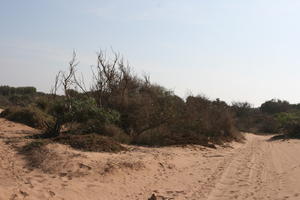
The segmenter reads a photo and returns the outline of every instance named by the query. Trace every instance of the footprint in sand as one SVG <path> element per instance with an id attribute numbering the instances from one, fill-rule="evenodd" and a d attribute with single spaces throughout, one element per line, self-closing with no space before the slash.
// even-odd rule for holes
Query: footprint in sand
<path id="1" fill-rule="evenodd" d="M 15 200 L 19 197 L 18 196 L 17 194 L 12 194 L 12 196 L 8 199 L 11 200 Z"/>
<path id="2" fill-rule="evenodd" d="M 30 195 L 26 192 L 21 190 L 19 191 L 21 195 L 22 194 L 25 198 L 26 197 Z"/>
<path id="3" fill-rule="evenodd" d="M 64 177 L 68 175 L 67 173 L 59 173 L 60 178 L 61 177 Z"/>
<path id="4" fill-rule="evenodd" d="M 54 197 L 56 195 L 53 191 L 49 190 L 49 193 L 51 197 Z"/>
<path id="5" fill-rule="evenodd" d="M 87 187 L 89 188 L 94 187 L 98 187 L 98 185 L 92 184 L 88 184 Z"/>
<path id="6" fill-rule="evenodd" d="M 65 184 L 61 184 L 62 187 L 67 187 L 69 185 Z"/>

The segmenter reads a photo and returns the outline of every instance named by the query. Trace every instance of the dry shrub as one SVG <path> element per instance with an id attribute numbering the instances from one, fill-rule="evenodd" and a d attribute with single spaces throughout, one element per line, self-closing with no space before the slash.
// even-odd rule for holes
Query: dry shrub
<path id="1" fill-rule="evenodd" d="M 283 125 L 283 131 L 286 137 L 295 138 L 300 138 L 300 120 L 292 120 Z"/>
<path id="2" fill-rule="evenodd" d="M 277 120 L 276 120 L 274 116 L 270 115 L 263 115 L 263 116 L 260 121 L 260 126 L 259 128 L 260 132 L 267 133 L 278 133 L 280 126 L 280 125 Z"/>
<path id="3" fill-rule="evenodd" d="M 11 105 L 10 101 L 9 101 L 8 97 L 1 95 L 0 96 L 0 105 L 3 109 L 4 108 Z"/>
<path id="4" fill-rule="evenodd" d="M 32 168 L 41 168 L 42 164 L 45 162 L 49 162 L 47 154 L 51 153 L 45 148 L 45 145 L 49 144 L 50 141 L 48 140 L 35 140 L 37 141 L 33 141 L 27 144 L 20 149 L 20 153 L 24 155 L 27 161 L 27 167 Z"/>
<path id="5" fill-rule="evenodd" d="M 170 133 L 169 127 L 160 127 L 155 129 L 149 130 L 141 134 L 134 139 L 133 144 L 151 146 L 161 146 L 180 145 L 184 145 L 193 144 L 198 145 L 209 146 L 209 142 L 206 136 L 200 134 L 196 134 L 192 132 L 186 132 L 188 131 L 187 129 L 185 133 L 171 132 Z"/>
<path id="6" fill-rule="evenodd" d="M 70 145 L 72 148 L 84 151 L 101 152 L 118 152 L 126 150 L 126 148 L 119 144 L 119 143 L 108 137 L 103 136 L 96 134 L 75 135 L 69 134 L 66 134 L 62 135 L 52 139 L 55 142 L 61 143 L 66 145 Z"/>
<path id="7" fill-rule="evenodd" d="M 113 58 L 107 58 L 105 52 L 99 51 L 97 63 L 93 71 L 93 81 L 90 92 L 86 90 L 83 83 L 76 74 L 77 68 L 76 53 L 74 52 L 73 57 L 69 64 L 68 72 L 58 72 L 53 89 L 53 101 L 49 103 L 42 99 L 36 101 L 35 110 L 42 109 L 54 118 L 54 123 L 47 123 L 48 128 L 46 132 L 46 136 L 53 137 L 53 141 L 62 143 L 86 151 L 100 151 L 117 152 L 125 149 L 117 141 L 124 143 L 130 143 L 155 146 L 169 145 L 196 144 L 207 145 L 212 142 L 218 142 L 236 140 L 242 137 L 236 129 L 233 118 L 228 105 L 220 100 L 212 101 L 200 96 L 195 97 L 190 96 L 185 101 L 160 85 L 150 83 L 149 77 L 140 78 L 133 74 L 130 68 L 118 54 L 113 52 Z M 30 116 L 13 116 L 17 119 L 33 126 L 40 126 L 33 120 L 25 121 L 31 118 L 35 119 L 36 112 L 24 112 Z M 76 134 L 64 134 L 65 124 L 77 123 L 75 129 L 68 132 Z M 63 96 L 56 95 L 58 89 L 65 91 Z M 79 87 L 83 92 L 76 91 Z"/>
<path id="8" fill-rule="evenodd" d="M 186 111 L 180 123 L 183 126 L 179 129 L 183 133 L 188 133 L 196 135 L 201 135 L 207 137 L 208 141 L 215 142 L 237 140 L 241 139 L 243 137 L 235 127 L 235 123 L 232 114 L 228 105 L 224 102 L 217 99 L 216 101 L 209 101 L 207 98 L 199 96 L 195 97 L 191 96 L 187 98 L 186 105 Z"/>
<path id="9" fill-rule="evenodd" d="M 48 115 L 42 111 L 35 107 L 31 106 L 25 107 L 21 107 L 16 106 L 5 109 L 1 114 L 1 117 L 3 117 L 9 120 L 16 122 L 22 123 L 35 128 L 43 128 L 45 127 L 45 123 L 49 123 L 52 122 L 53 119 Z"/>
<path id="10" fill-rule="evenodd" d="M 192 133 L 185 133 L 181 134 L 174 134 L 166 135 L 163 142 L 163 145 L 186 145 L 190 144 L 206 146 L 212 147 L 209 142 L 207 138 L 203 135 L 196 134 Z"/>
<path id="11" fill-rule="evenodd" d="M 130 136 L 125 133 L 122 129 L 117 126 L 113 124 L 106 124 L 103 129 L 103 130 L 104 135 L 106 135 L 110 137 L 114 140 L 121 143 L 125 144 L 129 144 L 131 141 L 131 140 Z"/>
<path id="12" fill-rule="evenodd" d="M 137 171 L 141 169 L 145 168 L 145 166 L 143 162 L 141 161 L 132 161 L 134 160 L 126 161 L 120 161 L 108 160 L 103 167 L 101 172 L 99 172 L 103 175 L 109 174 L 115 172 L 115 171 L 124 170 L 132 170 Z"/>
<path id="13" fill-rule="evenodd" d="M 155 146 L 162 146 L 164 142 L 165 135 L 167 135 L 167 132 L 162 130 L 161 128 L 156 128 L 154 129 L 148 130 L 144 132 L 133 138 L 132 143 L 133 144 L 138 145 Z"/>
<path id="14" fill-rule="evenodd" d="M 36 140 L 29 143 L 24 146 L 20 149 L 20 153 L 25 156 L 24 157 L 27 162 L 27 167 L 30 169 L 36 168 L 46 173 L 54 173 L 58 174 L 62 176 L 67 175 L 78 176 L 86 174 L 87 170 L 81 169 L 85 166 L 74 159 L 82 155 L 75 152 L 75 153 L 65 148 L 61 145 L 55 144 L 50 140 L 44 139 L 42 140 Z"/>
<path id="15" fill-rule="evenodd" d="M 42 96 L 38 97 L 35 101 L 35 103 L 36 107 L 45 112 L 46 112 L 49 107 L 50 102 L 48 101 L 50 100 L 49 97 L 45 96 Z"/>
<path id="16" fill-rule="evenodd" d="M 140 145 L 158 146 L 173 145 L 177 145 L 196 144 L 208 146 L 209 144 L 214 143 L 222 144 L 224 142 L 235 140 L 239 141 L 243 139 L 243 137 L 239 131 L 235 127 L 235 123 L 230 108 L 226 103 L 219 100 L 211 101 L 204 97 L 199 96 L 195 97 L 191 96 L 187 98 L 186 102 L 182 102 L 173 97 L 165 96 L 168 101 L 162 101 L 167 103 L 162 105 L 166 111 L 162 110 L 160 111 L 169 113 L 161 116 L 157 115 L 153 118 L 158 122 L 163 122 L 161 123 L 156 123 L 156 126 L 150 127 L 133 137 L 133 143 Z M 155 103 L 151 105 L 155 108 Z M 148 122 L 151 118 L 148 117 Z M 140 111 L 139 113 L 144 113 Z"/>
<path id="17" fill-rule="evenodd" d="M 91 119 L 84 123 L 71 123 L 67 124 L 64 126 L 70 133 L 75 134 L 87 134 L 94 133 L 100 135 L 107 136 L 118 142 L 125 144 L 129 144 L 131 141 L 131 137 L 127 134 L 121 128 L 114 124 L 109 123 L 107 124 L 103 123 L 103 121 L 96 119 Z"/>

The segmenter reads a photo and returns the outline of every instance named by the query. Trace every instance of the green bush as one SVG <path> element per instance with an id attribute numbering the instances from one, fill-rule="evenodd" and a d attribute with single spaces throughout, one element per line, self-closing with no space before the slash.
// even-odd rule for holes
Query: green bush
<path id="1" fill-rule="evenodd" d="M 71 130 L 80 133 L 101 132 L 105 124 L 117 123 L 120 117 L 118 112 L 109 109 L 105 109 L 97 106 L 95 100 L 92 98 L 85 97 L 87 98 L 78 98 L 80 99 L 75 98 L 69 99 L 65 98 L 61 98 L 53 100 L 49 106 L 49 114 L 55 119 L 53 123 L 49 125 L 46 134 L 50 136 L 56 136 L 60 134 L 62 126 L 68 123 L 81 123 L 80 130 Z"/>
<path id="2" fill-rule="evenodd" d="M 104 109 L 100 107 L 97 106 L 96 101 L 92 98 L 85 98 L 81 99 L 72 99 L 70 112 L 68 113 L 70 118 L 71 118 L 77 122 L 85 122 L 91 119 L 96 119 L 101 121 L 106 124 L 107 123 L 114 123 L 118 122 L 120 117 L 118 112 L 114 111 L 115 110 Z"/>
<path id="3" fill-rule="evenodd" d="M 279 113 L 275 115 L 277 121 L 280 127 L 280 129 L 286 136 L 295 138 L 299 138 L 300 136 L 300 113 L 298 112 L 292 112 L 288 113 Z"/>
<path id="4" fill-rule="evenodd" d="M 300 116 L 299 113 L 286 113 L 282 112 L 284 113 L 277 113 L 275 116 L 275 118 L 279 124 L 280 127 L 285 127 L 286 125 L 287 124 L 293 121 L 298 121 L 300 120 Z"/>

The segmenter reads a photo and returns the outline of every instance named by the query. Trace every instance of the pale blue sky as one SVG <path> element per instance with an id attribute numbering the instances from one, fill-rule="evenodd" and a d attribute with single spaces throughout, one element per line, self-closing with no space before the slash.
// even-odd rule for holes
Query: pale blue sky
<path id="1" fill-rule="evenodd" d="M 229 103 L 233 101 L 248 101 L 256 105 L 272 98 L 278 98 L 285 99 L 293 103 L 300 102 L 300 5 L 300 1 L 294 0 L 143 0 L 30 0 L 23 1 L 8 0 L 0 0 L 0 84 L 6 84 L 15 86 L 32 85 L 43 91 L 49 91 L 55 75 L 57 71 L 66 67 L 74 49 L 77 51 L 81 69 L 89 80 L 90 65 L 95 64 L 96 53 L 100 48 L 109 50 L 111 46 L 124 55 L 138 74 L 147 73 L 151 75 L 151 80 L 175 91 L 175 93 L 183 97 L 188 93 L 199 94 L 204 94 L 212 99 L 219 97 Z"/>

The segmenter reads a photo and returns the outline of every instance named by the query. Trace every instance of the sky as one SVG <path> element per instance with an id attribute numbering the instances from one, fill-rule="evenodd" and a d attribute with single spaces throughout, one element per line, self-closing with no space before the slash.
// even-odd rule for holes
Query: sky
<path id="1" fill-rule="evenodd" d="M 292 103 L 300 103 L 300 28 L 299 24 L 300 16 L 300 1 L 296 0 L 136 0 L 30 0 L 23 1 L 10 0 L 0 0 L 0 85 L 23 86 L 35 86 L 39 91 L 49 92 L 54 80 L 55 74 L 60 70 L 66 70 L 74 49 L 77 53 L 79 62 L 78 70 L 83 73 L 88 82 L 91 78 L 91 66 L 96 64 L 96 54 L 101 49 L 109 52 L 111 48 L 123 55 L 138 75 L 149 74 L 152 81 L 172 90 L 183 98 L 190 94 L 196 95 L 200 94 L 212 99 L 219 98 L 229 103 L 233 101 L 246 101 L 256 106 L 273 98 L 285 99 Z"/>

